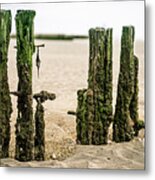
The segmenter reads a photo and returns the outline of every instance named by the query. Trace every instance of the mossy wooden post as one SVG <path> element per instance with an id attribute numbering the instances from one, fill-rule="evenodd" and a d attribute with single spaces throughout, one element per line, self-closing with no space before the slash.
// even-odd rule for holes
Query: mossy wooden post
<path id="1" fill-rule="evenodd" d="M 93 124 L 93 120 L 94 114 L 93 116 L 94 111 L 93 102 L 93 91 L 90 89 L 82 89 L 77 92 L 78 98 L 78 105 L 76 113 L 77 118 L 76 119 L 77 127 L 76 125 L 77 137 L 77 143 L 80 144 L 92 144 L 92 140 Z"/>
<path id="2" fill-rule="evenodd" d="M 113 127 L 113 140 L 117 142 L 129 141 L 133 138 L 133 134 L 132 121 L 129 106 L 130 108 L 130 106 L 134 91 L 134 27 L 130 26 L 126 26 L 128 27 L 123 27 L 122 33 L 121 44 L 120 68 L 120 70 L 118 84 L 117 97 Z"/>
<path id="3" fill-rule="evenodd" d="M 33 96 L 37 103 L 35 115 L 35 134 L 34 151 L 34 159 L 38 161 L 42 161 L 45 160 L 45 129 L 44 112 L 44 108 L 42 104 L 43 103 L 47 100 L 54 100 L 56 97 L 56 95 L 52 93 L 48 93 L 47 91 L 41 91 L 41 92 L 36 94 Z"/>
<path id="4" fill-rule="evenodd" d="M 0 158 L 5 158 L 9 156 L 9 152 L 10 132 L 10 118 L 12 111 L 11 97 L 10 97 L 8 81 L 7 66 L 8 56 L 7 58 L 8 53 L 8 49 L 10 40 L 11 24 L 11 19 L 12 19 L 11 15 L 11 11 L 7 10 L 0 10 Z"/>
<path id="5" fill-rule="evenodd" d="M 138 91 L 139 93 L 138 84 L 138 77 L 139 65 L 139 61 L 137 57 L 135 55 L 134 58 L 134 90 L 131 100 L 129 108 L 130 112 L 130 116 L 134 123 L 134 126 L 135 136 L 137 136 L 139 131 L 139 127 L 138 129 L 139 123 L 138 123 L 139 121 L 138 106 Z"/>
<path id="6" fill-rule="evenodd" d="M 93 97 L 93 90 L 89 88 L 88 87 L 86 94 L 86 104 L 87 104 L 86 108 L 87 114 L 86 112 L 87 122 L 87 132 L 88 134 L 87 133 L 88 140 L 88 144 L 92 144 L 93 132 L 93 128 L 94 112 Z"/>
<path id="7" fill-rule="evenodd" d="M 18 97 L 18 114 L 16 126 L 16 149 L 15 158 L 20 161 L 31 161 L 33 158 L 33 149 L 34 143 L 33 136 L 34 130 L 33 119 L 32 98 L 32 56 L 35 51 L 33 22 L 35 15 L 35 11 L 29 10 L 18 10 L 16 16 L 16 26 L 17 48 L 17 65 L 19 82 L 18 83 L 18 91 L 20 95 Z"/>
<path id="8" fill-rule="evenodd" d="M 94 100 L 94 109 L 93 140 L 93 144 L 106 144 L 108 141 L 108 129 L 110 124 L 112 120 L 112 29 L 97 28 L 95 29 L 90 29 L 89 33 L 90 41 L 90 51 L 89 70 L 88 87 L 92 89 L 93 90 Z"/>
<path id="9" fill-rule="evenodd" d="M 87 90 L 85 89 L 81 89 L 83 90 L 78 90 L 77 94 L 78 98 L 78 104 L 76 112 L 77 113 L 76 122 L 76 123 L 77 141 L 76 139 L 77 143 L 78 144 L 87 144 L 87 134 L 86 136 L 87 132 L 86 121 L 85 115 L 86 117 L 86 104 L 85 97 L 84 93 L 85 94 Z"/>
<path id="10" fill-rule="evenodd" d="M 42 161 L 45 159 L 45 132 L 44 128 L 45 130 L 44 114 L 44 108 L 39 99 L 37 102 L 35 117 L 35 140 L 34 147 L 35 145 L 34 158 L 35 160 Z"/>
<path id="11" fill-rule="evenodd" d="M 83 144 L 96 144 L 94 145 L 103 144 L 107 144 L 108 140 L 108 129 L 112 120 L 112 29 L 97 28 L 95 29 L 90 29 L 89 32 L 90 51 L 89 62 L 88 88 L 89 89 L 83 90 L 78 90 L 78 98 L 77 119 L 77 139 Z"/>

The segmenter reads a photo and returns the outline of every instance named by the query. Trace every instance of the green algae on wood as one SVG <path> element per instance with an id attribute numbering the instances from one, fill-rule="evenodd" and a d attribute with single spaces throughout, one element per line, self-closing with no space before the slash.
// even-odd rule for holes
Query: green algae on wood
<path id="1" fill-rule="evenodd" d="M 86 123 L 85 119 L 86 120 L 85 116 L 86 114 L 86 102 L 85 98 L 86 100 L 85 94 L 87 90 L 85 89 L 81 89 L 83 90 L 78 90 L 77 94 L 78 96 L 78 104 L 76 112 L 77 115 L 76 120 L 76 124 L 77 140 L 76 138 L 77 144 L 87 144 L 87 134 L 86 130 L 87 131 Z"/>
<path id="2" fill-rule="evenodd" d="M 35 115 L 35 134 L 34 151 L 34 159 L 38 161 L 42 161 L 45 160 L 45 130 L 44 113 L 44 108 L 42 104 L 43 103 L 47 100 L 54 100 L 56 97 L 56 95 L 52 93 L 48 93 L 47 91 L 41 91 L 40 93 L 36 93 L 33 97 L 36 101 L 37 103 Z"/>
<path id="3" fill-rule="evenodd" d="M 134 122 L 135 123 L 137 122 L 139 118 L 138 115 L 138 90 L 139 92 L 138 85 L 138 73 L 139 61 L 137 57 L 135 55 L 134 58 L 134 92 L 132 96 L 129 108 L 130 110 L 130 114 L 131 118 Z"/>
<path id="4" fill-rule="evenodd" d="M 134 130 L 135 136 L 138 136 L 138 133 L 140 129 L 144 127 L 144 124 L 139 121 L 138 106 L 138 91 L 139 93 L 138 84 L 138 76 L 139 64 L 139 60 L 135 55 L 134 58 L 134 92 L 132 96 L 129 108 L 130 112 L 130 116 L 134 123 Z"/>
<path id="5" fill-rule="evenodd" d="M 92 54 L 90 51 L 90 63 L 92 67 L 92 71 L 89 71 L 88 86 L 90 89 L 91 87 L 93 91 L 94 101 L 94 111 L 93 140 L 93 144 L 107 144 L 108 140 L 108 129 L 112 120 L 112 29 L 108 29 L 106 30 L 102 28 L 98 28 L 94 29 L 91 29 L 89 32 L 90 40 L 92 37 L 92 42 L 89 43 L 92 44 L 93 48 L 92 49 Z"/>
<path id="6" fill-rule="evenodd" d="M 20 161 L 31 161 L 33 158 L 33 151 L 34 141 L 33 137 L 34 131 L 33 117 L 32 100 L 32 56 L 35 51 L 34 38 L 34 25 L 33 21 L 35 16 L 35 11 L 29 10 L 18 10 L 16 16 L 15 21 L 16 19 L 16 25 L 17 47 L 17 66 L 19 82 L 18 83 L 18 92 L 20 92 L 20 95 L 18 97 L 18 106 L 17 104 L 18 112 L 16 126 L 16 147 L 15 158 Z"/>
<path id="7" fill-rule="evenodd" d="M 81 144 L 107 144 L 108 140 L 108 129 L 112 120 L 112 29 L 105 30 L 104 28 L 89 29 L 89 40 L 90 46 L 89 44 L 90 50 L 89 61 L 88 84 L 88 89 L 84 90 L 79 90 L 78 93 L 77 122 L 77 141 L 80 141 Z M 84 133 L 83 134 L 83 129 L 86 129 Z"/>
<path id="8" fill-rule="evenodd" d="M 90 89 L 82 89 L 77 92 L 78 98 L 78 104 L 76 114 L 76 124 L 77 140 L 76 140 L 78 144 L 92 144 L 92 140 L 93 124 L 94 111 L 93 106 L 93 91 Z"/>
<path id="9" fill-rule="evenodd" d="M 133 127 L 135 132 L 135 136 L 138 136 L 139 134 L 139 132 L 140 130 L 145 128 L 145 124 L 143 120 L 140 120 L 136 121 L 136 122 Z"/>
<path id="10" fill-rule="evenodd" d="M 34 153 L 34 159 L 37 160 L 41 161 L 45 160 L 45 133 L 44 128 L 45 130 L 44 114 L 44 108 L 40 101 L 37 102 L 35 117 L 35 137 L 34 148 L 35 146 Z"/>
<path id="11" fill-rule="evenodd" d="M 12 111 L 11 96 L 10 98 L 8 79 L 7 66 L 8 56 L 7 58 L 9 45 L 10 40 L 11 26 L 11 18 L 12 20 L 11 11 L 9 10 L 0 10 L 0 158 L 5 158 L 9 156 L 9 152 L 10 132 L 10 119 Z"/>
<path id="12" fill-rule="evenodd" d="M 134 91 L 137 91 L 137 86 L 134 81 L 137 81 L 137 74 L 135 76 L 135 67 L 137 68 L 136 63 L 138 62 L 134 63 L 135 60 L 134 55 L 134 27 L 130 26 L 126 26 L 125 28 L 124 26 L 122 31 L 121 46 L 120 67 L 120 68 L 117 93 L 117 98 L 115 112 L 113 126 L 113 140 L 117 142 L 131 141 L 130 140 L 134 138 L 134 133 L 132 125 L 132 116 L 134 115 L 136 119 L 134 120 L 137 121 L 137 112 L 133 114 L 131 116 L 131 113 L 133 113 L 133 108 L 131 106 L 131 102 L 133 107 L 134 101 L 137 101 L 137 93 L 135 92 L 136 93 L 136 97 L 132 96 L 134 95 Z M 134 111 L 137 111 L 137 107 L 134 106 L 135 110 Z M 135 83 L 135 88 L 134 89 L 134 85 Z"/>

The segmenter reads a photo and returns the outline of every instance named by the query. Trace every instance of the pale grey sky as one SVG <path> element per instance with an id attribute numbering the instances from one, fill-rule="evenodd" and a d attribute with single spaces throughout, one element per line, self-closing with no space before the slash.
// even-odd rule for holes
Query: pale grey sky
<path id="1" fill-rule="evenodd" d="M 12 33 L 15 33 L 15 24 L 14 19 L 17 9 L 33 9 L 36 11 L 35 24 L 35 33 L 46 33 L 51 34 L 49 33 L 56 34 L 62 33 L 69 34 L 82 34 L 87 35 L 89 28 L 94 27 L 112 27 L 114 32 L 114 37 L 119 39 L 121 35 L 122 25 L 131 25 L 135 26 L 136 35 L 136 39 L 144 39 L 144 1 L 115 1 L 117 2 L 111 1 L 113 2 L 98 2 L 92 3 L 94 2 L 88 3 L 63 3 L 55 4 L 51 3 L 23 4 L 3 4 L 2 7 L 4 9 L 11 9 L 12 11 L 13 20 Z"/>

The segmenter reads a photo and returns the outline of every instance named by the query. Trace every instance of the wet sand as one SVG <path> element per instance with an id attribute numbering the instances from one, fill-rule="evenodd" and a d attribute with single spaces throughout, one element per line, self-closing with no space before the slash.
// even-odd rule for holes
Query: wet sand
<path id="1" fill-rule="evenodd" d="M 109 144 L 105 146 L 92 146 L 88 147 L 82 146 L 75 146 L 76 129 L 75 116 L 66 115 L 68 110 L 75 110 L 77 105 L 77 97 L 76 93 L 78 89 L 86 88 L 87 86 L 89 51 L 89 45 L 88 40 L 60 41 L 37 40 L 35 44 L 45 44 L 45 48 L 41 48 L 40 55 L 41 53 L 41 59 L 40 78 L 37 77 L 37 69 L 35 65 L 35 54 L 33 60 L 33 92 L 35 93 L 44 90 L 55 93 L 57 98 L 53 101 L 47 101 L 44 105 L 45 109 L 46 137 L 46 162 L 39 163 L 34 161 L 29 164 L 33 167 L 40 166 L 57 167 L 100 168 L 119 168 L 126 169 L 130 168 L 132 169 L 136 168 L 140 169 L 144 169 L 144 152 L 143 137 L 137 139 L 132 142 L 128 143 L 114 144 L 116 143 Z M 135 53 L 139 58 L 139 119 L 144 119 L 144 54 L 143 56 L 144 48 L 144 43 L 138 40 L 135 44 Z M 9 71 L 9 82 L 11 91 L 16 91 L 17 87 L 16 53 L 16 49 L 12 48 L 15 44 L 15 40 L 11 40 L 11 44 L 9 50 L 9 61 L 8 65 Z M 120 42 L 114 42 L 113 67 L 113 107 L 115 107 L 117 84 L 119 70 Z M 11 141 L 10 156 L 13 157 L 14 153 L 15 140 L 14 135 L 14 127 L 16 119 L 16 101 L 16 97 L 12 97 L 13 107 L 14 111 L 11 118 L 11 126 L 12 136 Z M 108 151 L 112 152 L 111 149 L 115 149 L 115 146 L 119 147 L 119 152 L 110 153 L 110 157 L 114 160 L 110 165 L 109 160 L 105 161 L 104 160 L 109 157 Z M 18 166 L 17 162 L 13 160 L 9 160 L 8 165 L 14 164 L 14 166 Z M 72 156 L 66 159 L 62 158 L 63 153 L 68 155 L 73 154 Z M 89 150 L 92 151 L 92 157 L 87 154 L 89 154 Z M 96 155 L 98 151 L 101 152 L 101 156 Z M 55 159 L 63 160 L 64 161 L 50 160 Z M 36 105 L 34 100 L 34 110 Z M 68 145 L 68 140 L 70 140 L 70 145 Z M 76 163 L 78 158 L 78 166 Z M 21 164 L 24 166 L 28 164 Z M 6 160 L 2 162 L 6 163 Z"/>

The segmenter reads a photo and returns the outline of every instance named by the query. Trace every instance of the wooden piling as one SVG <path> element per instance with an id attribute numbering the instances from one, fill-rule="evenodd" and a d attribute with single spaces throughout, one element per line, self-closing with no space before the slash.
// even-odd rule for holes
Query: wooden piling
<path id="1" fill-rule="evenodd" d="M 38 161 L 44 161 L 45 159 L 45 129 L 44 112 L 44 108 L 42 104 L 43 103 L 47 100 L 54 100 L 56 97 L 56 95 L 52 93 L 48 93 L 47 91 L 41 91 L 41 92 L 34 95 L 33 97 L 36 101 L 37 103 L 35 115 L 35 134 L 34 151 L 34 159 Z"/>
<path id="2" fill-rule="evenodd" d="M 118 83 L 117 96 L 113 126 L 113 140 L 117 142 L 119 142 L 130 141 L 134 136 L 134 132 L 132 127 L 133 119 L 132 121 L 132 116 L 136 116 L 135 118 L 137 119 L 137 111 L 137 107 L 135 107 L 134 102 L 137 101 L 137 72 L 135 75 L 135 68 L 137 68 L 137 60 L 134 56 L 134 27 L 130 26 L 125 26 L 122 31 L 121 46 L 120 66 L 120 70 Z M 134 97 L 134 92 L 136 93 L 136 97 Z M 134 85 L 135 83 L 135 87 L 134 89 Z M 136 113 L 134 112 L 132 111 L 136 111 Z M 135 110 L 132 109 L 136 108 Z"/>
<path id="3" fill-rule="evenodd" d="M 33 158 L 33 151 L 34 141 L 33 137 L 34 131 L 33 117 L 32 100 L 32 56 L 35 51 L 34 38 L 34 27 L 33 22 L 35 15 L 35 11 L 29 10 L 18 10 L 16 16 L 15 21 L 16 19 L 16 26 L 17 48 L 17 66 L 19 82 L 18 83 L 18 90 L 17 90 L 20 94 L 18 97 L 18 106 L 17 104 L 18 111 L 18 115 L 16 125 L 16 147 L 15 158 L 20 161 L 31 161 Z"/>
<path id="4" fill-rule="evenodd" d="M 78 91 L 78 98 L 77 119 L 77 139 L 83 144 L 96 144 L 94 145 L 103 144 L 107 144 L 108 140 L 108 129 L 112 120 L 112 29 L 97 28 L 95 29 L 90 29 L 89 32 L 90 51 L 89 60 L 88 84 L 88 89 L 84 91 Z M 85 126 L 86 132 L 82 134 L 82 130 Z"/>
<path id="5" fill-rule="evenodd" d="M 129 108 L 130 112 L 130 116 L 134 123 L 134 132 L 135 136 L 137 136 L 140 129 L 141 129 L 140 126 L 141 122 L 139 120 L 138 107 L 138 94 L 139 90 L 138 85 L 138 77 L 139 65 L 139 61 L 138 57 L 134 56 L 134 87 L 133 91 L 134 91 L 132 96 Z M 145 128 L 143 127 L 144 125 L 142 122 L 142 127 Z M 140 124 L 138 123 L 140 122 Z"/>
<path id="6" fill-rule="evenodd" d="M 86 117 L 86 96 L 85 94 L 87 90 L 85 89 L 81 89 L 83 90 L 78 90 L 77 94 L 78 98 L 78 104 L 76 112 L 77 116 L 76 117 L 76 124 L 77 140 L 76 138 L 77 144 L 87 144 L 87 133 L 86 120 L 85 115 Z"/>
<path id="7" fill-rule="evenodd" d="M 35 139 L 34 148 L 35 146 L 34 153 L 34 159 L 38 161 L 42 161 L 45 160 L 45 130 L 44 113 L 44 108 L 40 101 L 37 102 L 35 117 Z"/>
<path id="8" fill-rule="evenodd" d="M 7 65 L 8 57 L 8 51 L 10 39 L 11 27 L 12 19 L 11 15 L 11 11 L 7 10 L 0 10 L 0 158 L 5 158 L 9 156 L 9 152 L 10 132 L 10 118 L 12 111 L 11 97 L 10 97 L 8 80 Z"/>

